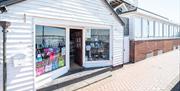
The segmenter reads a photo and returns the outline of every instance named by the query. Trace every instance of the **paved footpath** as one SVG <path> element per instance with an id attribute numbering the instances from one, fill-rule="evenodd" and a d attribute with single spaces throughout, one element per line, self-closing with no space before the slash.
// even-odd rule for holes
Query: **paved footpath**
<path id="1" fill-rule="evenodd" d="M 121 68 L 112 72 L 112 77 L 109 78 L 96 83 L 88 86 L 78 90 L 81 91 L 170 91 L 173 87 L 179 80 L 179 76 L 180 70 L 179 71 L 180 59 L 180 52 L 179 50 L 175 50 L 175 51 L 170 52 L 153 57 L 147 59 L 136 63 L 134 64 L 128 64 Z"/>

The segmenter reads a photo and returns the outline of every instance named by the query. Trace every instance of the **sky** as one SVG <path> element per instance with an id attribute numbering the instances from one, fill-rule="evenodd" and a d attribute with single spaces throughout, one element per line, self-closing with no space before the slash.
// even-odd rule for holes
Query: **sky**
<path id="1" fill-rule="evenodd" d="M 180 0 L 138 0 L 138 6 L 142 8 L 150 11 L 161 15 L 166 17 L 170 19 L 169 20 L 173 21 L 174 22 L 180 24 Z"/>

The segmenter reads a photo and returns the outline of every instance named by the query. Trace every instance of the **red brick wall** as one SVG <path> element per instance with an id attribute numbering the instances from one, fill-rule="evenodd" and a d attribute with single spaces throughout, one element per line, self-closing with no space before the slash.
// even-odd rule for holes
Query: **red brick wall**
<path id="1" fill-rule="evenodd" d="M 153 52 L 154 56 L 158 54 L 158 50 L 163 50 L 163 52 L 167 52 L 173 50 L 173 46 L 177 46 L 180 45 L 180 39 L 168 39 L 164 40 L 146 40 L 134 41 L 130 41 L 130 58 L 132 61 L 133 62 L 141 61 L 142 60 L 146 58 L 146 54 L 151 53 Z"/>

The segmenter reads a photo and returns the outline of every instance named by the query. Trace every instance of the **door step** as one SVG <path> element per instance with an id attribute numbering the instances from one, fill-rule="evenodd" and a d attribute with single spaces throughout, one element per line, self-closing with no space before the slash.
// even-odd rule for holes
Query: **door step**
<path id="1" fill-rule="evenodd" d="M 111 68 L 109 67 L 105 67 L 107 68 L 100 68 L 92 69 L 84 70 L 80 72 L 76 73 L 67 73 L 66 75 L 62 76 L 61 77 L 54 80 L 49 84 L 47 84 L 39 88 L 37 91 L 74 91 L 87 86 L 91 84 L 95 83 L 104 79 L 112 76 L 111 72 Z"/>

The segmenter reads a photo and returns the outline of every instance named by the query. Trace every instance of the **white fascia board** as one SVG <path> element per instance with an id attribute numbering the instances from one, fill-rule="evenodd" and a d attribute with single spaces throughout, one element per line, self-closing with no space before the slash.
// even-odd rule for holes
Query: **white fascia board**
<path id="1" fill-rule="evenodd" d="M 150 16 L 163 20 L 169 20 L 164 18 L 163 18 L 157 15 L 144 11 L 140 9 L 137 9 L 137 13 L 139 13 Z"/>
<path id="2" fill-rule="evenodd" d="M 159 21 L 164 23 L 171 24 L 179 26 L 180 24 L 175 23 L 168 20 L 157 17 L 156 17 L 153 15 L 145 14 L 141 12 L 138 12 L 134 11 L 136 12 L 131 12 L 119 15 L 121 17 L 132 17 L 132 16 L 145 18 L 150 20 Z"/>

